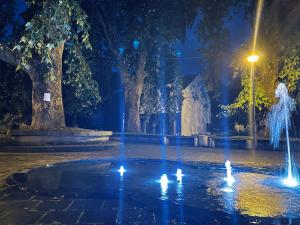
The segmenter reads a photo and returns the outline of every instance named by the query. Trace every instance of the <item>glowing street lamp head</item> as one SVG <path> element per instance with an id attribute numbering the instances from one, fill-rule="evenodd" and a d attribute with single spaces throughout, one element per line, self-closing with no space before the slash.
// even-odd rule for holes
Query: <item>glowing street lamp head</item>
<path id="1" fill-rule="evenodd" d="M 258 61 L 259 57 L 258 55 L 254 54 L 251 55 L 247 57 L 248 62 L 254 63 Z"/>

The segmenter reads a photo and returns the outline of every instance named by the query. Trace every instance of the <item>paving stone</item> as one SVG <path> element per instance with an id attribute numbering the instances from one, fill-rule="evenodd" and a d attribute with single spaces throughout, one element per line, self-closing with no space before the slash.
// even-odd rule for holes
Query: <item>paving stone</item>
<path id="1" fill-rule="evenodd" d="M 0 194 L 1 198 L 1 200 L 29 200 L 33 196 L 32 194 L 28 192 L 24 192 L 19 190 L 13 189 L 8 188 L 5 192 L 1 192 Z"/>
<path id="2" fill-rule="evenodd" d="M 22 210 L 22 209 L 26 210 L 30 210 L 30 209 L 35 207 L 37 203 L 29 200 L 13 200 L 7 201 L 9 200 L 3 201 L 4 200 L 0 201 L 0 211 L 3 210 Z"/>
<path id="3" fill-rule="evenodd" d="M 49 200 L 47 201 L 42 201 L 36 208 L 37 210 L 42 211 L 47 211 L 51 210 L 58 211 L 62 211 L 68 207 L 70 205 L 71 201 L 72 200 Z"/>
<path id="4" fill-rule="evenodd" d="M 102 210 L 117 210 L 119 206 L 119 200 L 115 200 L 105 199 L 101 207 Z"/>
<path id="5" fill-rule="evenodd" d="M 75 199 L 69 210 L 101 210 L 101 208 L 103 204 L 103 200 L 95 199 L 96 200 L 92 199 Z"/>
<path id="6" fill-rule="evenodd" d="M 16 225 L 27 225 L 36 223 L 43 213 L 41 212 L 30 212 L 26 210 L 21 210 L 15 209 L 17 210 L 10 211 L 7 215 L 0 219 L 0 224 L 7 225 L 13 224 Z"/>
<path id="7" fill-rule="evenodd" d="M 86 211 L 80 220 L 80 224 L 85 223 L 97 223 L 112 224 L 116 224 L 117 212 L 118 211 L 107 210 L 103 210 L 101 211 Z"/>
<path id="8" fill-rule="evenodd" d="M 74 211 L 64 212 L 60 211 L 58 212 L 47 212 L 47 214 L 38 222 L 41 224 L 54 224 L 59 222 L 62 224 L 75 225 L 77 221 L 77 220 L 80 215 L 82 211 Z"/>

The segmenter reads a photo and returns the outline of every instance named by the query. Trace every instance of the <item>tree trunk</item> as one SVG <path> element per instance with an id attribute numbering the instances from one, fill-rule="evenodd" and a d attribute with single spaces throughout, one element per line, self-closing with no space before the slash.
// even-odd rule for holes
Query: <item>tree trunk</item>
<path id="1" fill-rule="evenodd" d="M 122 70 L 122 78 L 124 83 L 125 93 L 125 131 L 130 132 L 141 132 L 140 109 L 140 100 L 144 84 L 145 72 L 146 57 L 146 53 L 142 52 L 140 56 L 138 68 L 136 72 L 136 76 L 131 76 L 124 70 Z"/>
<path id="2" fill-rule="evenodd" d="M 63 104 L 62 97 L 62 89 L 61 85 L 62 81 L 62 55 L 64 48 L 64 43 L 62 43 L 56 48 L 52 50 L 51 55 L 51 67 L 46 68 L 45 64 L 44 64 L 37 60 L 37 63 L 30 59 L 27 59 L 29 66 L 25 68 L 21 63 L 22 58 L 27 58 L 14 49 L 14 51 L 4 45 L 0 43 L 0 59 L 12 65 L 20 66 L 22 70 L 28 74 L 32 81 L 32 120 L 31 127 L 34 129 L 55 129 L 65 127 L 65 121 Z M 44 93 L 50 93 L 50 102 L 44 101 Z M 50 78 L 46 73 L 48 72 L 52 73 L 52 77 Z"/>
<path id="3" fill-rule="evenodd" d="M 32 82 L 33 82 L 32 89 L 32 120 L 31 127 L 34 129 L 54 129 L 61 128 L 65 127 L 65 120 L 63 104 L 62 95 L 62 55 L 64 47 L 63 43 L 52 51 L 51 56 L 52 65 L 49 69 L 49 73 L 46 77 L 42 76 L 34 76 Z M 44 101 L 44 94 L 49 92 L 50 96 L 50 101 Z"/>

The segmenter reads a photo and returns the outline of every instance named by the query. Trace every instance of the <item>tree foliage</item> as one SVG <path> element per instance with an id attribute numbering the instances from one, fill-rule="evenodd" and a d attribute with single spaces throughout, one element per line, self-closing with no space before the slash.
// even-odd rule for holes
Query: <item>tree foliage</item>
<path id="1" fill-rule="evenodd" d="M 55 49 L 61 46 L 64 46 L 64 54 L 65 58 L 64 63 L 65 72 L 63 84 L 66 85 L 69 91 L 68 95 L 73 97 L 72 101 L 73 105 L 65 101 L 68 112 L 90 115 L 100 100 L 97 83 L 93 79 L 90 69 L 82 52 L 86 49 L 91 50 L 91 46 L 89 42 L 89 31 L 90 27 L 87 21 L 87 15 L 81 8 L 77 0 L 44 0 L 40 1 L 28 0 L 26 2 L 28 6 L 27 20 L 25 25 L 25 29 L 20 39 L 19 43 L 15 45 L 14 49 L 20 52 L 23 56 L 20 64 L 17 69 L 24 68 L 28 70 L 33 64 L 38 66 L 44 70 L 44 80 L 52 81 L 56 79 L 61 79 L 57 75 L 54 69 L 57 58 L 53 54 Z"/>
<path id="2" fill-rule="evenodd" d="M 14 67 L 10 65 L 0 61 L 1 74 L 0 79 L 0 116 L 1 120 L 5 114 L 9 114 L 10 118 L 13 120 L 18 120 L 24 122 L 29 120 L 31 112 L 30 108 L 31 98 L 31 93 L 30 89 L 31 87 L 29 78 L 22 72 L 16 73 Z"/>
<path id="3" fill-rule="evenodd" d="M 300 34 L 299 30 L 300 24 L 300 19 L 295 21 L 294 14 L 294 8 L 300 7 L 300 4 L 293 1 L 282 1 L 278 0 L 271 3 L 266 3 L 262 13 L 260 33 L 259 31 L 257 50 L 259 49 L 260 59 L 255 65 L 255 105 L 258 110 L 263 112 L 269 109 L 276 101 L 274 94 L 278 82 L 284 82 L 288 87 L 290 94 L 294 95 L 298 87 L 298 81 L 300 77 L 300 62 L 299 58 L 300 48 L 300 44 L 299 40 Z M 239 109 L 247 109 L 251 100 L 250 87 L 250 64 L 245 60 L 250 51 L 252 42 L 249 41 L 236 52 L 232 65 L 235 77 L 241 80 L 242 89 L 239 94 L 234 103 L 222 107 L 230 114 L 234 114 Z"/>

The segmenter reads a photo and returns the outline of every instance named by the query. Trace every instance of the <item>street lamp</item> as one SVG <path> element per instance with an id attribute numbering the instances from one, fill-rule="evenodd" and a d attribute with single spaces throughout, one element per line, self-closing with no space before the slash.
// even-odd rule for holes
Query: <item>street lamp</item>
<path id="1" fill-rule="evenodd" d="M 253 54 L 247 57 L 248 62 L 253 63 L 257 62 L 259 58 L 259 56 L 255 54 Z"/>
<path id="2" fill-rule="evenodd" d="M 256 149 L 257 145 L 257 136 L 255 112 L 255 92 L 254 73 L 254 64 L 259 60 L 259 56 L 253 53 L 253 54 L 247 57 L 248 62 L 252 63 L 251 64 L 250 77 L 250 89 L 251 93 L 249 97 L 250 97 L 248 111 L 248 131 L 249 136 L 252 136 L 251 146 L 248 146 L 252 149 Z"/>

